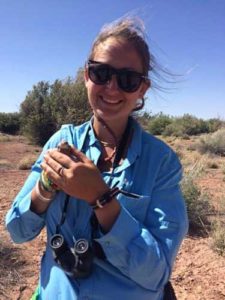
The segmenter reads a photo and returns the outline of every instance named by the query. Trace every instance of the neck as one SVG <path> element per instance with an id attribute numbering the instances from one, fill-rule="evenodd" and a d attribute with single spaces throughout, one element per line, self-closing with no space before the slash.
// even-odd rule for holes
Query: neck
<path id="1" fill-rule="evenodd" d="M 115 122 L 101 121 L 98 117 L 94 116 L 93 128 L 98 139 L 108 143 L 115 144 L 116 147 L 119 142 L 126 128 L 127 123 L 128 119 L 127 119 L 122 122 L 118 122 L 114 121 Z M 110 130 L 106 127 L 107 125 L 110 129 Z M 104 124 L 105 122 L 106 126 Z M 112 133 L 110 131 L 111 129 Z"/>

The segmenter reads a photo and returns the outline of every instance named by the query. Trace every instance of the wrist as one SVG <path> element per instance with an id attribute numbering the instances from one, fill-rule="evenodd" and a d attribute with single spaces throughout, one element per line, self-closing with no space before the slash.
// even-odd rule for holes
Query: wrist
<path id="1" fill-rule="evenodd" d="M 117 187 L 113 187 L 115 188 L 110 188 L 99 197 L 92 203 L 89 205 L 95 210 L 101 208 L 102 208 L 107 204 L 111 202 L 120 192 L 119 188 Z"/>
<path id="2" fill-rule="evenodd" d="M 42 186 L 39 180 L 38 180 L 35 187 L 35 191 L 38 198 L 43 202 L 51 202 L 55 194 L 55 192 L 50 192 L 45 190 Z"/>

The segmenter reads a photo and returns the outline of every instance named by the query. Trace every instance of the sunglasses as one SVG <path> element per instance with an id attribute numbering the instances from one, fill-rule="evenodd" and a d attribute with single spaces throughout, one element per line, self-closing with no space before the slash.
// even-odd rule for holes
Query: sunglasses
<path id="1" fill-rule="evenodd" d="M 91 81 L 96 84 L 99 85 L 103 85 L 110 81 L 112 77 L 112 75 L 116 74 L 117 83 L 120 89 L 125 92 L 130 93 L 132 93 L 138 90 L 142 82 L 143 81 L 148 79 L 149 78 L 143 75 L 143 74 L 127 68 L 117 69 L 116 69 L 111 66 L 110 65 L 95 61 L 91 60 L 89 60 L 87 66 L 88 64 L 88 75 Z"/>

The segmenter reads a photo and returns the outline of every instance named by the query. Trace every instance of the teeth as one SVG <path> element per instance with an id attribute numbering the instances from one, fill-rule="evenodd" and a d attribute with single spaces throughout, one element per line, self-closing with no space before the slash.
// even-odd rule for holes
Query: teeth
<path id="1" fill-rule="evenodd" d="M 105 102 L 112 104 L 116 104 L 120 103 L 120 100 L 115 100 L 117 101 L 106 99 L 105 100 L 102 96 L 101 99 Z"/>

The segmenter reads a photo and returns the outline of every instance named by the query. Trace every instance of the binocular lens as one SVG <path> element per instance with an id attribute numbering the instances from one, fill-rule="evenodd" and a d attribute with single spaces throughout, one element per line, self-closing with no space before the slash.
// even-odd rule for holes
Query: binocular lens
<path id="1" fill-rule="evenodd" d="M 54 234 L 56 235 L 53 235 L 50 242 L 51 246 L 53 249 L 57 249 L 59 248 L 64 244 L 64 240 L 63 236 L 59 234 Z"/>
<path id="2" fill-rule="evenodd" d="M 87 240 L 84 239 L 80 239 L 76 241 L 75 248 L 75 252 L 78 254 L 82 254 L 86 253 L 89 247 L 89 244 Z"/>

